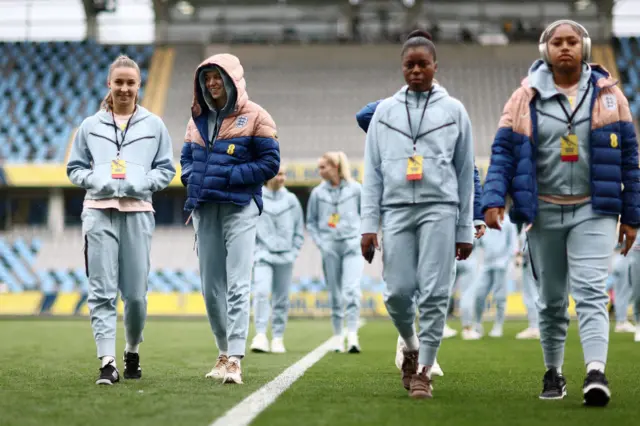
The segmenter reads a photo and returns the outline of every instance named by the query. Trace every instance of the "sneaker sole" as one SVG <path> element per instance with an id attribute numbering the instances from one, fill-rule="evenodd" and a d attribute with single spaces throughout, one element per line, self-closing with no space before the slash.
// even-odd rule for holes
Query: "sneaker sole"
<path id="1" fill-rule="evenodd" d="M 141 379 L 142 375 L 130 376 L 129 376 L 125 374 L 123 375 L 124 379 L 131 380 L 137 380 Z"/>
<path id="2" fill-rule="evenodd" d="M 606 386 L 599 384 L 591 384 L 583 390 L 584 395 L 584 399 L 583 403 L 587 406 L 600 407 L 604 407 L 609 403 L 611 396 L 610 390 Z"/>
<path id="3" fill-rule="evenodd" d="M 100 385 L 108 385 L 110 386 L 117 382 L 112 382 L 111 380 L 105 379 L 99 379 L 97 380 L 96 380 L 95 384 Z"/>
<path id="4" fill-rule="evenodd" d="M 238 381 L 236 381 L 232 378 L 228 377 L 225 377 L 223 381 L 224 384 L 243 384 L 243 382 L 242 380 Z"/>
<path id="5" fill-rule="evenodd" d="M 540 400 L 560 400 L 564 399 L 567 395 L 567 393 L 566 389 L 567 388 L 563 389 L 562 395 L 560 396 L 549 397 L 541 395 L 539 397 Z"/>
<path id="6" fill-rule="evenodd" d="M 414 391 L 416 392 L 412 392 L 408 395 L 413 399 L 432 399 L 432 395 L 425 391 Z"/>

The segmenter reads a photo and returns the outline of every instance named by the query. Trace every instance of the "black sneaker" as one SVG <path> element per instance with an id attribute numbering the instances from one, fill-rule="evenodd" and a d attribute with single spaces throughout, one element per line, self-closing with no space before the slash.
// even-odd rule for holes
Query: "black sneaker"
<path id="1" fill-rule="evenodd" d="M 611 397 L 611 393 L 608 386 L 608 382 L 604 373 L 596 370 L 590 370 L 588 373 L 583 385 L 584 405 L 588 406 L 603 407 L 609 403 Z"/>
<path id="2" fill-rule="evenodd" d="M 129 353 L 125 351 L 123 359 L 125 367 L 124 368 L 124 379 L 140 379 L 142 376 L 142 370 L 140 366 L 140 358 L 138 353 Z"/>
<path id="3" fill-rule="evenodd" d="M 567 394 L 566 387 L 566 380 L 562 374 L 559 374 L 555 368 L 550 368 L 545 374 L 543 380 L 543 390 L 539 397 L 540 399 L 545 400 L 559 400 L 564 398 Z"/>
<path id="4" fill-rule="evenodd" d="M 104 366 L 100 368 L 100 377 L 96 380 L 96 384 L 101 385 L 112 385 L 116 383 L 120 380 L 119 373 L 113 361 Z"/>

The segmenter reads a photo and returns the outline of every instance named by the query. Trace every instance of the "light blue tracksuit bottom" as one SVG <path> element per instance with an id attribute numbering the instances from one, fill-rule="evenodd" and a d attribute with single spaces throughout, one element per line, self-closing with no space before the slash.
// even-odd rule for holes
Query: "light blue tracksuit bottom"
<path id="1" fill-rule="evenodd" d="M 346 315 L 347 332 L 357 332 L 360 312 L 361 298 L 361 291 L 360 284 L 364 263 L 360 250 L 360 238 L 336 240 L 327 243 L 322 250 L 322 266 L 326 284 L 329 289 L 332 312 L 331 316 L 334 335 L 342 335 Z"/>
<path id="2" fill-rule="evenodd" d="M 456 272 L 454 280 L 454 284 L 457 283 L 460 296 L 459 302 L 461 322 L 463 327 L 468 327 L 473 326 L 475 305 L 475 295 L 474 280 L 476 279 L 475 275 L 477 268 L 477 261 L 474 255 L 466 260 L 456 262 Z"/>
<path id="3" fill-rule="evenodd" d="M 506 306 L 507 286 L 507 269 L 496 267 L 486 268 L 482 267 L 482 272 L 476 285 L 475 294 L 475 323 L 481 324 L 487 297 L 492 291 L 493 295 L 492 300 L 496 307 L 496 312 L 494 324 L 501 327 L 504 323 Z"/>
<path id="4" fill-rule="evenodd" d="M 523 302 L 526 308 L 529 328 L 539 328 L 539 319 L 537 307 L 538 293 L 538 289 L 536 281 L 533 276 L 529 259 L 526 259 L 523 263 L 522 277 L 523 297 Z M 529 256 L 528 252 L 525 252 L 524 256 L 528 257 Z"/>
<path id="5" fill-rule="evenodd" d="M 289 303 L 289 290 L 291 283 L 293 271 L 293 263 L 279 264 L 275 264 L 262 261 L 258 261 L 254 266 L 253 293 L 254 318 L 256 333 L 266 334 L 273 305 L 272 330 L 272 338 L 283 338 L 288 317 Z M 271 304 L 268 298 L 271 292 Z"/>
<path id="6" fill-rule="evenodd" d="M 627 255 L 629 258 L 629 279 L 632 289 L 630 302 L 633 307 L 633 310 L 636 324 L 640 324 L 640 250 L 632 250 Z"/>
<path id="7" fill-rule="evenodd" d="M 147 315 L 147 298 L 148 278 L 150 267 L 150 252 L 151 240 L 155 225 L 155 219 L 152 212 L 123 212 L 113 209 L 89 209 L 85 208 L 82 213 L 82 230 L 84 237 L 86 270 L 89 282 L 87 301 L 94 338 L 96 342 L 98 358 L 109 356 L 116 357 L 116 306 L 118 290 L 124 303 L 124 321 L 126 342 L 133 346 L 143 341 L 142 335 Z"/>
<path id="8" fill-rule="evenodd" d="M 614 292 L 614 306 L 616 322 L 621 323 L 628 320 L 628 309 L 632 295 L 632 285 L 629 278 L 630 274 L 629 273 L 631 254 L 630 252 L 626 257 L 622 258 L 619 262 L 621 263 L 618 267 L 618 274 L 613 286 Z"/>
<path id="9" fill-rule="evenodd" d="M 423 205 L 399 206 L 383 209 L 382 216 L 383 278 L 386 284 L 384 297 L 386 308 L 401 337 L 406 341 L 415 334 L 414 322 L 416 313 L 415 296 L 417 294 L 419 321 L 419 364 L 433 366 L 441 341 L 453 284 L 452 278 L 455 266 L 455 242 L 457 207 L 440 204 L 431 206 Z"/>
<path id="10" fill-rule="evenodd" d="M 541 340 L 545 365 L 549 368 L 562 366 L 564 358 L 564 349 L 570 318 L 568 312 L 568 298 L 570 290 L 575 301 L 585 364 L 595 361 L 606 363 L 609 337 L 609 320 L 607 310 L 608 296 L 605 290 L 610 258 L 615 248 L 617 217 L 594 214 L 590 203 L 573 206 L 554 205 L 540 200 L 538 214 L 528 236 L 529 246 L 532 256 L 532 270 L 538 281 L 539 293 L 538 309 Z"/>
<path id="11" fill-rule="evenodd" d="M 245 206 L 230 204 L 206 203 L 193 212 L 193 223 L 196 234 L 202 290 L 209 320 L 219 351 L 228 355 L 241 357 L 245 355 L 250 315 L 250 298 L 251 276 L 256 235 L 256 226 L 259 214 L 258 206 L 253 202 Z"/>

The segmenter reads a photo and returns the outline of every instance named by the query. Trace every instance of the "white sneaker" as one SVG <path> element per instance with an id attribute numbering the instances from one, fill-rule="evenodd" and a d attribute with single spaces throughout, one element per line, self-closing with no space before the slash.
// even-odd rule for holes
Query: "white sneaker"
<path id="1" fill-rule="evenodd" d="M 634 333 L 636 332 L 636 328 L 633 324 L 628 321 L 625 321 L 621 323 L 617 323 L 615 327 L 615 332 L 618 333 Z"/>
<path id="2" fill-rule="evenodd" d="M 283 338 L 273 338 L 271 342 L 271 352 L 279 354 L 286 353 L 286 351 L 285 347 L 283 343 Z"/>
<path id="3" fill-rule="evenodd" d="M 229 361 L 228 357 L 225 355 L 220 355 L 217 359 L 216 363 L 213 368 L 205 377 L 207 378 L 211 378 L 219 380 L 223 380 L 227 372 L 227 365 Z"/>
<path id="4" fill-rule="evenodd" d="M 431 374 L 434 376 L 438 376 L 442 377 L 444 375 L 443 371 L 440 366 L 436 359 L 433 364 L 431 368 Z"/>
<path id="5" fill-rule="evenodd" d="M 224 383 L 243 384 L 242 378 L 242 374 L 241 370 L 240 361 L 235 359 L 229 361 L 227 365 L 227 369 L 226 373 L 224 377 Z"/>
<path id="6" fill-rule="evenodd" d="M 404 355 L 403 351 L 406 349 L 406 345 L 403 338 L 400 336 L 398 336 L 397 343 L 395 360 L 395 364 L 398 369 L 401 370 L 404 359 Z"/>
<path id="7" fill-rule="evenodd" d="M 640 324 L 639 322 L 636 326 L 636 329 L 634 339 L 635 342 L 640 342 Z"/>
<path id="8" fill-rule="evenodd" d="M 360 353 L 361 351 L 359 344 L 359 341 L 357 333 L 353 332 L 349 332 L 347 336 L 347 339 L 348 353 Z"/>
<path id="9" fill-rule="evenodd" d="M 344 336 L 342 335 L 336 335 L 331 339 L 333 339 L 331 347 L 332 352 L 341 353 L 345 352 L 345 347 Z"/>
<path id="10" fill-rule="evenodd" d="M 458 331 L 450 327 L 445 323 L 444 329 L 443 330 L 443 334 L 442 338 L 445 339 L 453 337 L 457 335 L 458 333 Z"/>
<path id="11" fill-rule="evenodd" d="M 540 338 L 540 332 L 538 328 L 533 328 L 529 327 L 516 335 L 516 339 L 521 340 L 539 340 Z"/>
<path id="12" fill-rule="evenodd" d="M 257 353 L 266 353 L 270 352 L 269 346 L 269 342 L 266 334 L 260 333 L 255 336 L 252 341 L 250 348 L 252 352 Z"/>
<path id="13" fill-rule="evenodd" d="M 461 335 L 463 340 L 478 340 L 482 338 L 482 336 L 479 332 L 474 329 L 463 329 Z"/>
<path id="14" fill-rule="evenodd" d="M 503 327 L 499 325 L 494 325 L 492 329 L 489 334 L 489 337 L 495 338 L 499 338 L 503 336 Z"/>

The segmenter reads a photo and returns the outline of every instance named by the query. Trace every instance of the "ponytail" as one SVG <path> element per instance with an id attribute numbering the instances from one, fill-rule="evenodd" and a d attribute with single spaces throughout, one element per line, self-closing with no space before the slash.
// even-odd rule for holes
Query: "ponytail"
<path id="1" fill-rule="evenodd" d="M 113 70 L 117 68 L 124 67 L 132 68 L 136 70 L 141 84 L 141 74 L 140 69 L 137 63 L 132 59 L 125 55 L 121 55 L 115 59 L 110 66 L 107 81 L 109 81 L 111 77 Z M 104 98 L 101 103 L 100 108 L 109 111 L 113 111 L 113 95 L 110 89 Z M 133 103 L 137 104 L 139 99 L 138 93 L 137 92 Z"/>
<path id="2" fill-rule="evenodd" d="M 322 157 L 329 161 L 332 165 L 338 169 L 338 174 L 340 178 L 349 181 L 353 180 L 349 161 L 345 153 L 341 151 L 331 151 L 324 154 Z"/>

